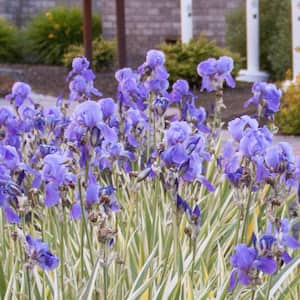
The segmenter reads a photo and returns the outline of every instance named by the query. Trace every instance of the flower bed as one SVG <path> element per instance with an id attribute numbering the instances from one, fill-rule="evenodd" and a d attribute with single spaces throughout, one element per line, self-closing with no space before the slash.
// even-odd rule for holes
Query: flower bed
<path id="1" fill-rule="evenodd" d="M 245 104 L 258 107 L 256 118 L 245 115 L 228 123 L 228 129 L 231 139 L 222 143 L 223 82 L 234 89 L 235 83 L 231 75 L 233 60 L 226 56 L 201 62 L 196 70 L 202 78 L 202 89 L 215 93 L 214 114 L 208 116 L 205 109 L 196 105 L 195 97 L 185 80 L 177 80 L 170 90 L 164 55 L 161 51 L 150 50 L 144 63 L 136 71 L 129 68 L 118 70 L 115 75 L 118 82 L 117 99 L 103 98 L 100 91 L 94 87 L 95 76 L 84 57 L 75 58 L 67 78 L 70 92 L 68 102 L 59 97 L 53 108 L 44 108 L 30 98 L 31 88 L 26 83 L 16 82 L 7 98 L 11 105 L 0 107 L 1 142 L 0 149 L 0 205 L 3 212 L 1 216 L 0 293 L 2 297 L 17 299 L 21 294 L 30 299 L 220 299 L 239 297 L 243 299 L 267 299 L 289 294 L 297 299 L 297 268 L 300 261 L 297 250 L 300 246 L 298 239 L 299 211 L 295 190 L 298 186 L 300 163 L 287 143 L 272 144 L 272 137 L 275 132 L 274 115 L 279 109 L 281 93 L 273 84 L 258 83 L 253 86 L 253 96 Z M 170 106 L 177 108 L 171 116 L 165 117 Z M 78 103 L 73 112 L 69 113 L 69 105 L 74 102 Z"/>

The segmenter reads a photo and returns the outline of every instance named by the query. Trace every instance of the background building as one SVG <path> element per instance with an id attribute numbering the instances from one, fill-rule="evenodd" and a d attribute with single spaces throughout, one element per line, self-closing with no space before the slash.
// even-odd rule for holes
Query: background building
<path id="1" fill-rule="evenodd" d="M 126 27 L 127 43 L 129 60 L 134 61 L 139 60 L 145 53 L 147 49 L 154 47 L 158 44 L 165 41 L 174 41 L 180 39 L 180 0 L 126 0 Z M 194 0 L 192 9 L 193 13 L 193 33 L 194 37 L 198 36 L 203 32 L 208 38 L 213 39 L 221 46 L 223 47 L 226 27 L 225 18 L 227 12 L 243 3 L 243 0 Z M 57 5 L 65 5 L 67 6 L 82 5 L 82 0 L 0 0 L 0 16 L 7 18 L 21 28 L 34 14 Z M 93 0 L 93 14 L 101 14 L 103 22 L 103 34 L 105 38 L 110 39 L 115 38 L 116 31 L 115 0 Z"/>

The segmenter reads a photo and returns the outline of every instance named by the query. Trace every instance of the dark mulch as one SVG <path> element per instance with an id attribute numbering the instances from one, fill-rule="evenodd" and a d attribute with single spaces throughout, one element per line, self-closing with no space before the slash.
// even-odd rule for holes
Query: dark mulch
<path id="1" fill-rule="evenodd" d="M 31 65 L 16 65 L 0 64 L 0 76 L 5 76 L 5 80 L 0 80 L 0 91 L 3 95 L 9 92 L 9 88 L 12 84 L 12 82 L 17 80 L 27 82 L 35 92 L 47 95 L 57 96 L 61 93 L 66 98 L 68 94 L 68 86 L 65 79 L 68 72 L 67 68 L 59 66 Z M 243 83 L 242 85 L 241 83 L 234 89 L 226 88 L 224 94 L 224 101 L 227 108 L 223 114 L 224 120 L 229 120 L 236 116 L 246 113 L 252 114 L 255 110 L 253 108 L 247 109 L 243 109 L 243 104 L 251 95 L 251 85 Z M 108 72 L 104 73 L 97 73 L 96 76 L 95 86 L 102 92 L 104 97 L 111 97 L 115 98 L 117 83 L 112 72 Z M 214 101 L 214 93 L 200 93 L 198 89 L 193 92 L 198 96 L 198 104 L 204 106 L 209 111 L 211 110 L 211 106 Z M 3 93 L 6 88 L 8 90 Z"/>

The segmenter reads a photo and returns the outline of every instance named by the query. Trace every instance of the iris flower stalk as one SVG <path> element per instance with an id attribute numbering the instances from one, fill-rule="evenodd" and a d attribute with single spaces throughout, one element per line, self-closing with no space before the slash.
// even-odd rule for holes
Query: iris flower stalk
<path id="1" fill-rule="evenodd" d="M 104 287 L 104 299 L 107 300 L 108 298 L 108 260 L 107 258 L 109 249 L 107 248 L 109 247 L 108 243 L 105 243 L 104 246 L 103 269 Z"/>
<path id="2" fill-rule="evenodd" d="M 174 249 L 174 253 L 176 268 L 174 269 L 178 268 L 178 271 L 181 276 L 183 273 L 183 265 L 181 249 L 180 240 L 180 232 L 179 228 L 181 219 L 180 221 L 179 217 L 176 202 L 176 195 L 174 196 L 170 193 L 169 193 L 173 204 L 173 208 L 172 219 L 173 229 Z"/>
<path id="3" fill-rule="evenodd" d="M 87 236 L 87 240 L 90 254 L 91 264 L 94 265 L 93 253 L 91 243 L 91 241 L 87 225 L 86 215 L 84 207 L 84 204 L 82 192 L 82 188 L 80 179 L 78 179 L 78 187 L 79 195 L 81 210 L 81 227 L 82 225 L 81 232 L 81 255 L 82 255 L 81 259 L 83 259 L 84 244 L 84 237 L 83 233 L 85 232 L 86 236 Z M 82 266 L 82 272 L 83 270 L 83 265 Z M 81 263 L 83 264 L 83 260 L 82 261 Z"/>
<path id="4" fill-rule="evenodd" d="M 241 241 L 246 240 L 246 230 L 248 222 L 249 215 L 252 199 L 252 195 L 253 183 L 251 183 L 248 189 L 248 194 L 246 200 L 246 211 L 245 209 L 243 213 L 242 211 L 243 219 L 242 232 Z M 238 221 L 237 230 L 239 230 L 240 225 L 239 227 L 240 218 Z M 243 209 L 244 209 L 244 207 L 240 208 Z"/>
<path id="5" fill-rule="evenodd" d="M 64 241 L 66 220 L 65 215 L 65 208 L 63 204 L 62 205 L 62 214 L 60 230 L 61 231 L 60 234 L 61 234 L 60 239 L 60 252 L 61 266 L 60 264 L 61 272 L 61 277 L 60 275 L 61 283 L 61 289 L 62 299 L 66 298 L 65 297 L 65 290 L 64 269 Z"/>

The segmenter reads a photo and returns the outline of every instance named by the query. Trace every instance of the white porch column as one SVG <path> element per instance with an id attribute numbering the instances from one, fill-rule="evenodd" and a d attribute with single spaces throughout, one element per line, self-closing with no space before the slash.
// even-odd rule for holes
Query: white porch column
<path id="1" fill-rule="evenodd" d="M 293 80 L 295 81 L 297 75 L 300 75 L 300 0 L 291 0 L 292 2 L 292 37 L 293 57 Z M 298 51 L 296 51 L 296 48 L 298 48 Z"/>
<path id="2" fill-rule="evenodd" d="M 246 15 L 247 37 L 247 70 L 241 70 L 238 75 L 237 80 L 242 81 L 254 82 L 259 81 L 264 81 L 268 79 L 268 74 L 259 70 L 259 0 L 246 0 Z"/>
<path id="3" fill-rule="evenodd" d="M 181 39 L 182 43 L 187 43 L 192 39 L 193 35 L 193 27 L 192 8 L 192 0 L 180 0 L 181 14 Z"/>

